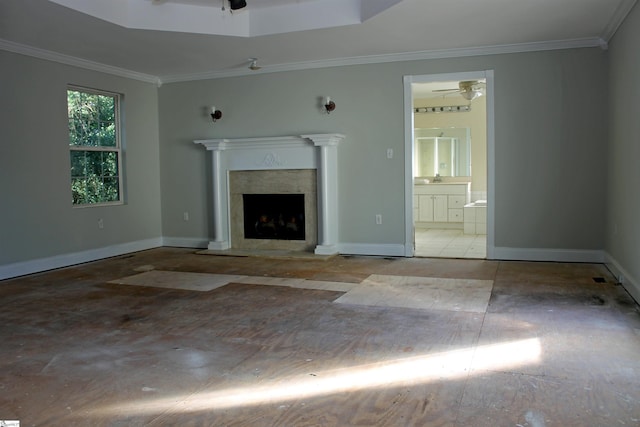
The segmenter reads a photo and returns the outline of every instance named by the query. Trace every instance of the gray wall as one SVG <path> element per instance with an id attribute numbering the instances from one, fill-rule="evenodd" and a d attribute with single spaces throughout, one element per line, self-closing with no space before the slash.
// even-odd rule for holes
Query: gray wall
<path id="1" fill-rule="evenodd" d="M 79 252 L 99 249 L 105 254 L 113 253 L 106 249 L 120 244 L 132 249 L 132 242 L 161 239 L 157 88 L 151 84 L 55 63 L 0 50 L 0 266 L 53 257 L 70 257 L 42 264 L 44 268 L 82 260 L 68 255 Z M 106 90 L 124 94 L 124 125 L 126 189 L 126 204 L 122 206 L 73 208 L 71 202 L 66 95 L 67 83 Z M 104 222 L 104 229 L 97 228 L 100 217 Z M 17 269 L 17 273 L 29 271 Z"/>
<path id="2" fill-rule="evenodd" d="M 339 240 L 342 244 L 379 246 L 405 244 L 403 76 L 486 70 L 495 71 L 495 247 L 577 251 L 601 251 L 605 246 L 605 199 L 617 208 L 628 206 L 636 171 L 630 167 L 619 173 L 612 163 L 611 185 L 627 185 L 622 193 L 610 187 L 611 199 L 606 199 L 606 158 L 607 52 L 595 48 L 352 66 L 168 84 L 158 88 L 151 84 L 0 51 L 1 88 L 0 107 L 0 190 L 3 198 L 0 213 L 0 267 L 58 256 L 60 264 L 80 260 L 66 255 L 96 250 L 95 257 L 128 249 L 165 244 L 202 247 L 211 236 L 209 155 L 193 139 L 337 132 L 348 135 L 339 149 Z M 124 93 L 127 202 L 124 206 L 74 209 L 70 206 L 65 89 L 69 83 Z M 633 71 L 623 71 L 637 41 L 626 23 L 613 45 L 614 68 L 634 85 Z M 631 117 L 625 126 L 616 126 L 611 162 L 626 162 L 629 152 L 616 156 L 616 147 L 631 146 L 639 125 Z M 627 238 L 628 243 L 608 242 L 607 250 L 630 270 L 639 239 Z M 617 224 L 620 233 L 638 229 L 629 213 L 616 212 L 607 227 Z M 321 111 L 321 98 L 329 95 L 337 102 L 337 109 L 330 116 Z M 223 111 L 223 119 L 213 125 L 206 110 L 213 103 Z M 383 225 L 375 225 L 374 214 L 383 215 Z M 394 148 L 394 159 L 386 159 L 387 148 Z M 102 217 L 106 227 L 100 231 L 96 222 Z M 619 100 L 634 109 L 631 98 Z M 620 99 L 627 94 L 620 84 Z"/>
<path id="3" fill-rule="evenodd" d="M 640 97 L 640 57 L 638 53 L 640 46 L 640 6 L 636 5 L 614 37 L 610 45 L 610 76 L 609 80 L 610 102 L 609 114 L 610 120 L 608 182 L 606 204 L 607 208 L 606 235 L 606 250 L 611 258 L 610 263 L 624 278 L 625 287 L 640 301 L 640 194 L 637 187 L 640 182 L 640 105 L 637 101 Z"/>
<path id="4" fill-rule="evenodd" d="M 363 65 L 167 84 L 160 88 L 160 127 L 164 235 L 201 241 L 211 234 L 209 211 L 209 158 L 204 149 L 191 143 L 193 139 L 287 135 L 321 132 L 340 132 L 348 136 L 339 149 L 339 199 L 340 207 L 339 242 L 350 244 L 404 244 L 404 177 L 403 76 L 486 70 L 495 70 L 495 246 L 504 248 L 553 249 L 576 251 L 602 250 L 604 243 L 604 220 L 606 133 L 606 118 L 602 113 L 606 100 L 606 51 L 593 48 L 504 55 Z M 330 116 L 321 112 L 319 98 L 328 95 L 337 103 L 337 109 Z M 223 120 L 213 124 L 204 110 L 213 103 L 223 111 Z M 391 161 L 386 158 L 386 148 L 394 148 L 395 156 Z M 375 213 L 383 214 L 383 225 L 375 225 Z M 192 214 L 189 223 L 182 220 L 184 210 Z"/>

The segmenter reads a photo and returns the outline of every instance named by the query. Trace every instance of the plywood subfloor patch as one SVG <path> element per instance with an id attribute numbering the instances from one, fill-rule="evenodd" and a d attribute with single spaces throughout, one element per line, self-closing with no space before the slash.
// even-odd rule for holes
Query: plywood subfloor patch
<path id="1" fill-rule="evenodd" d="M 232 282 L 236 282 L 247 276 L 237 275 L 213 274 L 164 271 L 153 270 L 111 281 L 109 283 L 128 285 L 157 287 L 162 288 L 177 289 L 206 292 L 220 287 Z"/>
<path id="2" fill-rule="evenodd" d="M 487 308 L 493 284 L 493 280 L 480 280 L 384 275 L 371 275 L 360 284 L 354 287 L 335 301 L 336 303 L 361 305 L 456 311 L 484 313 Z"/>
<path id="3" fill-rule="evenodd" d="M 289 278 L 246 276 L 246 277 L 236 282 L 237 283 L 241 283 L 263 285 L 284 286 L 293 288 L 306 289 L 324 290 L 342 292 L 347 292 L 357 285 L 353 283 L 326 281 L 311 280 L 295 278 Z"/>
<path id="4" fill-rule="evenodd" d="M 273 277 L 219 274 L 196 273 L 153 270 L 111 281 L 108 283 L 127 285 L 155 287 L 206 292 L 216 289 L 230 283 L 239 283 L 263 285 L 281 286 L 304 289 L 313 289 L 346 292 L 353 288 L 355 284 L 349 283 Z"/>
<path id="5" fill-rule="evenodd" d="M 335 303 L 359 305 L 472 312 L 482 313 L 486 311 L 493 284 L 493 280 L 480 280 L 384 275 L 371 275 L 359 284 L 340 282 L 311 280 L 300 278 L 292 278 L 180 272 L 152 270 L 108 282 L 116 284 L 165 288 L 205 292 L 219 288 L 229 283 L 239 283 L 260 285 L 283 286 L 292 288 L 326 290 L 346 293 L 337 299 Z"/>

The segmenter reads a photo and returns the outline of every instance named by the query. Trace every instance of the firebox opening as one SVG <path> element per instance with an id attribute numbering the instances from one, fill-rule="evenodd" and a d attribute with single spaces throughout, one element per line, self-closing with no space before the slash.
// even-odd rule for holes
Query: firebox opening
<path id="1" fill-rule="evenodd" d="M 304 209 L 304 194 L 243 194 L 244 238 L 249 239 L 301 240 L 305 240 Z"/>

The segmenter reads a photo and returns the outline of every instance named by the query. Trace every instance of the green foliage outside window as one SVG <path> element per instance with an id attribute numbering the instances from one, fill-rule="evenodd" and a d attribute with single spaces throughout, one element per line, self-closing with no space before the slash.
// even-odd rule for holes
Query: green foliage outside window
<path id="1" fill-rule="evenodd" d="M 114 95 L 73 89 L 69 89 L 67 93 L 71 171 L 71 178 L 72 200 L 74 205 L 120 202 L 120 145 L 118 140 L 117 121 L 118 97 Z"/>

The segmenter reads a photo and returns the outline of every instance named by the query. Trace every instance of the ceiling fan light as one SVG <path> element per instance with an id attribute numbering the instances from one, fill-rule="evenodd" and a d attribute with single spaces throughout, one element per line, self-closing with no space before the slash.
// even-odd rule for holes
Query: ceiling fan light
<path id="1" fill-rule="evenodd" d="M 459 93 L 464 97 L 462 98 L 464 98 L 469 101 L 471 101 L 482 95 L 483 94 L 479 91 L 471 90 L 466 90 Z"/>
<path id="2" fill-rule="evenodd" d="M 241 9 L 247 6 L 246 1 L 244 0 L 229 0 L 230 8 L 232 10 L 236 10 Z"/>
<path id="3" fill-rule="evenodd" d="M 257 58 L 249 58 L 249 62 L 250 60 L 251 62 L 249 66 L 249 69 L 255 71 L 260 70 L 261 68 L 257 63 Z"/>

